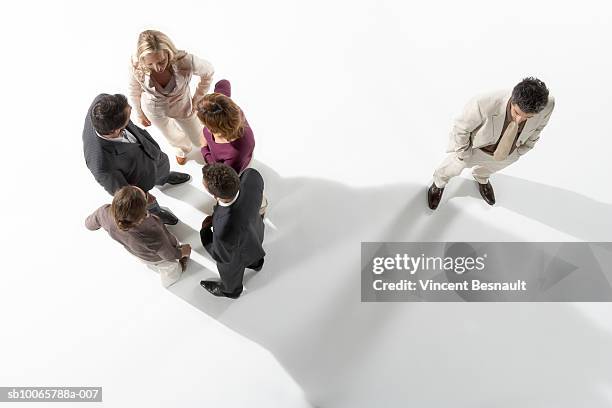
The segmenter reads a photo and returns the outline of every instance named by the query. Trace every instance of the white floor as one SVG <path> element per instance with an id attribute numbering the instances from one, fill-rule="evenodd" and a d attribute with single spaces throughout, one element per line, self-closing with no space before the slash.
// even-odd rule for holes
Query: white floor
<path id="1" fill-rule="evenodd" d="M 518 1 L 510 3 L 484 1 L 419 3 L 372 1 L 353 2 L 146 2 L 63 3 L 19 2 L 1 26 L 7 47 L 2 72 L 6 97 L 2 104 L 5 145 L 0 164 L 5 175 L 2 199 L 3 278 L 0 287 L 0 386 L 104 386 L 104 406 L 189 407 L 517 407 L 611 407 L 612 403 L 612 305 L 604 303 L 361 304 L 359 286 L 359 250 L 361 241 L 612 241 L 610 110 L 612 14 L 608 2 L 590 0 L 571 5 Z M 268 255 L 262 272 L 248 276 L 246 295 L 236 302 L 213 298 L 197 285 L 200 279 L 215 275 L 214 266 L 197 241 L 206 199 L 200 184 L 200 165 L 192 160 L 183 169 L 194 176 L 189 185 L 165 188 L 155 194 L 183 221 L 172 230 L 196 249 L 186 277 L 167 292 L 151 273 L 102 233 L 86 231 L 82 223 L 87 214 L 110 199 L 88 172 L 82 156 L 81 130 L 87 107 L 98 92 L 126 92 L 127 62 L 140 29 L 157 28 L 168 33 L 178 46 L 213 62 L 217 79 L 231 79 L 235 97 L 255 130 L 257 166 L 263 173 L 271 202 L 265 244 Z M 473 94 L 492 89 L 509 88 L 528 74 L 543 78 L 557 99 L 557 107 L 535 150 L 492 180 L 499 203 L 493 208 L 483 203 L 468 173 L 450 183 L 440 207 L 434 214 L 426 208 L 425 190 L 435 166 L 442 160 L 452 119 Z M 157 130 L 150 130 L 170 155 Z"/>

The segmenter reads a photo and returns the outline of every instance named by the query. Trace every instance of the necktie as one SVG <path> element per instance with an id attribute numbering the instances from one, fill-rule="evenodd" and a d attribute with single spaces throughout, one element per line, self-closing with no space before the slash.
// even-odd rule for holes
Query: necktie
<path id="1" fill-rule="evenodd" d="M 515 121 L 511 121 L 508 125 L 493 155 L 494 159 L 498 161 L 501 161 L 507 158 L 510 152 L 513 143 L 516 137 L 518 130 L 518 125 Z"/>

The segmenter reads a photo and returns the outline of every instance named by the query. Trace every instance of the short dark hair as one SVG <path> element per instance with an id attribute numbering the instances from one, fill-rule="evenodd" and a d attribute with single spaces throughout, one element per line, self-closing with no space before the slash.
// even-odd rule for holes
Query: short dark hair
<path id="1" fill-rule="evenodd" d="M 204 181 L 209 192 L 215 196 L 224 199 L 231 199 L 238 193 L 240 184 L 239 176 L 233 168 L 227 165 L 219 163 L 215 163 L 204 166 L 202 170 Z"/>
<path id="2" fill-rule="evenodd" d="M 114 131 L 123 127 L 128 119 L 128 115 L 126 112 L 126 108 L 128 104 L 127 98 L 121 94 L 110 95 L 108 94 L 102 94 L 101 98 L 97 101 L 92 110 L 91 118 L 94 129 L 101 135 L 106 135 L 110 134 Z"/>
<path id="3" fill-rule="evenodd" d="M 116 191 L 111 206 L 111 213 L 119 229 L 126 231 L 132 228 L 142 220 L 146 214 L 147 204 L 147 200 L 140 189 L 134 186 L 127 185 Z"/>
<path id="4" fill-rule="evenodd" d="M 520 109 L 525 113 L 538 113 L 544 109 L 548 102 L 549 91 L 543 81 L 533 77 L 529 77 L 524 79 L 513 88 L 511 99 L 513 103 L 517 104 Z"/>

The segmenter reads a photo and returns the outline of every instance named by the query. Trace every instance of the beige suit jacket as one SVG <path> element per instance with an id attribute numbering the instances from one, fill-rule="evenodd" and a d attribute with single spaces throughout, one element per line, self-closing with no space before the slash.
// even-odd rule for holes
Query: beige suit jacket
<path id="1" fill-rule="evenodd" d="M 150 75 L 139 70 L 136 57 L 132 57 L 130 61 L 129 94 L 132 102 L 136 107 L 143 106 L 152 114 L 176 118 L 185 118 L 192 115 L 192 101 L 190 89 L 190 82 L 193 75 L 199 76 L 200 80 L 197 86 L 194 97 L 198 100 L 205 95 L 210 86 L 214 72 L 213 66 L 208 61 L 201 59 L 196 56 L 180 50 L 172 66 L 174 74 L 175 85 L 169 94 L 163 94 L 156 87 Z"/>
<path id="2" fill-rule="evenodd" d="M 465 107 L 461 115 L 455 119 L 453 128 L 450 134 L 447 152 L 456 152 L 460 158 L 466 158 L 471 156 L 472 150 L 496 143 L 501 136 L 501 132 L 504 124 L 507 104 L 511 96 L 511 91 L 503 90 L 474 97 Z M 549 96 L 548 103 L 542 111 L 526 121 L 525 125 L 516 143 L 519 156 L 532 149 L 539 138 L 541 132 L 547 124 L 554 108 L 554 98 Z"/>

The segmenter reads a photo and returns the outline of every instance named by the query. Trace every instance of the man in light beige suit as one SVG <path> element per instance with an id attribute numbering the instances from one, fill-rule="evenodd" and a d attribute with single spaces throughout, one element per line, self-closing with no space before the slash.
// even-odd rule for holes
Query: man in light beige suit
<path id="1" fill-rule="evenodd" d="M 538 79 L 530 77 L 523 80 L 510 91 L 497 91 L 473 98 L 466 106 L 462 114 L 455 121 L 450 136 L 448 150 L 449 154 L 434 173 L 434 181 L 428 190 L 428 205 L 433 211 L 438 207 L 445 187 L 450 179 L 458 175 L 466 168 L 473 168 L 472 173 L 478 184 L 480 193 L 486 202 L 492 206 L 495 202 L 494 192 L 489 179 L 490 175 L 513 163 L 535 146 L 554 109 L 554 100 L 543 82 Z"/>

